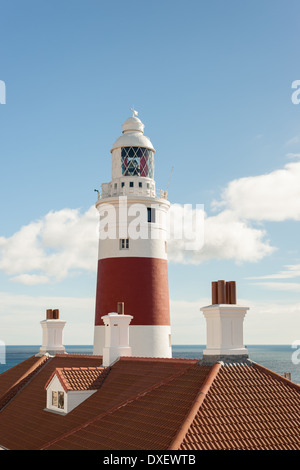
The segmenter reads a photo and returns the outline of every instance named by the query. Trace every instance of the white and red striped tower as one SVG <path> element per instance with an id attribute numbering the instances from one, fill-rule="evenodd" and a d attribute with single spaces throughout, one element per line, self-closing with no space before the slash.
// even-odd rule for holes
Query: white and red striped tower
<path id="1" fill-rule="evenodd" d="M 112 159 L 112 182 L 103 184 L 96 206 L 100 215 L 100 226 L 106 218 L 107 225 L 110 224 L 107 237 L 100 236 L 99 244 L 94 343 L 94 354 L 102 355 L 104 344 L 104 324 L 101 317 L 115 311 L 118 302 L 124 302 L 125 313 L 134 316 L 130 325 L 130 344 L 133 356 L 146 357 L 171 357 L 171 340 L 168 279 L 166 219 L 170 204 L 167 199 L 167 192 L 162 192 L 157 198 L 154 177 L 154 148 L 150 140 L 144 134 L 144 125 L 137 117 L 137 112 L 133 110 L 133 116 L 126 120 L 122 127 L 124 131 L 111 148 Z"/>

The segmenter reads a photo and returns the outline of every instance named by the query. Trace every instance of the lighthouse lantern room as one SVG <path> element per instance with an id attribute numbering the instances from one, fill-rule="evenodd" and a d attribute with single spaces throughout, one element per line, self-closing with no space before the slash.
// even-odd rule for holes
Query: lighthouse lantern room
<path id="1" fill-rule="evenodd" d="M 168 280 L 166 219 L 170 204 L 167 199 L 167 193 L 162 191 L 157 197 L 154 178 L 154 158 L 155 150 L 149 138 L 144 135 L 144 125 L 137 116 L 137 111 L 133 110 L 133 115 L 124 122 L 122 135 L 115 142 L 111 150 L 112 158 L 112 181 L 103 184 L 96 205 L 100 218 L 100 233 L 99 240 L 94 345 L 94 354 L 102 355 L 105 341 L 105 326 L 101 318 L 114 311 L 118 302 L 124 302 L 126 314 L 133 316 L 130 326 L 130 346 L 132 350 L 132 356 L 147 357 L 171 357 L 171 341 Z M 109 226 L 107 230 L 102 229 Z"/>

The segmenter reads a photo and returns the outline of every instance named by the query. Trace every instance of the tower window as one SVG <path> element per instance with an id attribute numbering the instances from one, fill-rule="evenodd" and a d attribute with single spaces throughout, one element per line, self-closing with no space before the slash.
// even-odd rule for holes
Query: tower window
<path id="1" fill-rule="evenodd" d="M 142 188 L 142 182 L 139 182 L 139 188 Z"/>
<path id="2" fill-rule="evenodd" d="M 124 250 L 125 249 L 129 249 L 129 240 L 128 238 L 126 239 L 120 239 L 120 249 Z"/>
<path id="3" fill-rule="evenodd" d="M 134 182 L 130 182 L 130 184 L 129 184 L 132 189 L 134 186 Z"/>
<path id="4" fill-rule="evenodd" d="M 150 223 L 151 222 L 155 223 L 155 209 L 153 208 L 147 208 L 147 221 Z"/>
<path id="5" fill-rule="evenodd" d="M 123 188 L 125 186 L 125 182 L 121 182 L 121 187 Z"/>

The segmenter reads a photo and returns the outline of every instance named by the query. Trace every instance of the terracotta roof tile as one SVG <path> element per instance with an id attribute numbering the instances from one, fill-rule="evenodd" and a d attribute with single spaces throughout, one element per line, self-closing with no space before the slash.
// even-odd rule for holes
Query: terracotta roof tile
<path id="1" fill-rule="evenodd" d="M 131 360 L 118 361 L 112 368 L 101 388 L 79 406 L 65 416 L 45 411 L 46 401 L 46 392 L 44 388 L 46 382 L 56 368 L 67 368 L 100 367 L 102 363 L 102 358 L 98 356 L 68 355 L 57 355 L 50 359 L 47 363 L 19 394 L 6 406 L 0 414 L 0 446 L 11 449 L 38 449 L 48 442 L 82 425 L 100 414 L 104 413 L 123 402 L 135 397 L 156 384 L 186 369 L 197 362 L 196 359 L 190 362 L 174 360 L 168 361 L 153 361 Z"/>
<path id="2" fill-rule="evenodd" d="M 5 371 L 0 374 L 0 397 L 13 385 L 25 374 L 26 374 L 29 369 L 40 361 L 39 357 L 32 356 L 19 364 Z"/>
<path id="3" fill-rule="evenodd" d="M 260 449 L 264 450 L 281 449 L 300 449 L 300 436 L 299 432 L 300 418 L 300 387 L 261 366 L 255 365 L 234 365 L 222 366 L 205 399 L 179 448 L 180 450 L 209 449 Z"/>
<path id="4" fill-rule="evenodd" d="M 12 449 L 96 449 L 113 450 L 140 449 L 164 450 L 177 443 L 180 450 L 220 449 L 300 449 L 299 429 L 300 417 L 300 387 L 258 365 L 231 365 L 210 367 L 199 364 L 197 360 L 123 358 L 114 364 L 102 385 L 91 397 L 65 416 L 45 411 L 46 399 L 45 384 L 56 369 L 63 370 L 63 380 L 73 388 L 87 386 L 94 371 L 103 370 L 101 357 L 74 355 L 57 355 L 37 370 L 35 359 L 19 368 L 19 379 L 29 376 L 30 366 L 36 371 L 31 378 L 2 410 L 0 414 L 0 445 Z M 18 374 L 12 370 L 10 374 L 0 376 L 0 390 L 18 381 Z"/>
<path id="5" fill-rule="evenodd" d="M 56 368 L 55 370 L 48 380 L 45 386 L 45 390 L 55 374 L 57 376 L 66 392 L 71 391 L 96 390 L 100 388 L 110 368 L 98 367 L 78 367 L 76 368 Z"/>
<path id="6" fill-rule="evenodd" d="M 14 398 L 16 394 L 20 392 L 23 388 L 32 378 L 47 361 L 49 358 L 46 356 L 41 356 L 43 357 L 33 358 L 36 360 L 31 361 L 26 365 L 30 367 L 28 367 L 21 376 L 16 374 L 16 370 L 12 371 L 12 374 L 7 374 L 11 380 L 13 378 L 15 379 L 14 383 L 12 380 L 9 387 L 4 391 L 0 397 L 0 411 Z M 1 384 L 6 383 L 7 375 Z M 18 373 L 20 370 L 18 367 Z"/>
<path id="7" fill-rule="evenodd" d="M 80 442 L 80 448 L 87 449 L 110 450 L 127 450 L 132 449 L 136 450 L 167 449 L 188 412 L 211 368 L 200 366 L 194 361 L 189 366 L 173 375 L 165 378 L 148 389 L 111 409 L 75 430 L 48 444 L 43 448 L 52 449 L 74 449 Z M 104 387 L 97 393 L 101 394 Z M 110 375 L 105 383 L 109 381 Z"/>

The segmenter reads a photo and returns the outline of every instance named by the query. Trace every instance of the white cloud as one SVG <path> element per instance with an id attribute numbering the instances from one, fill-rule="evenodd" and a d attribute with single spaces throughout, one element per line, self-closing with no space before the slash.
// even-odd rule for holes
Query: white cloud
<path id="1" fill-rule="evenodd" d="M 282 282 L 265 282 L 261 283 L 256 283 L 254 284 L 271 290 L 279 291 L 296 292 L 300 292 L 300 283 Z"/>
<path id="2" fill-rule="evenodd" d="M 97 233 L 98 221 L 96 208 L 92 207 L 82 215 L 79 210 L 67 209 L 49 213 L 39 221 L 30 223 L 8 238 L 0 237 L 0 269 L 12 277 L 11 280 L 28 285 L 40 284 L 59 281 L 65 278 L 74 270 L 96 271 L 98 238 Z"/>
<path id="3" fill-rule="evenodd" d="M 287 156 L 285 157 L 290 158 L 300 158 L 300 153 L 289 153 L 285 155 Z"/>
<path id="4" fill-rule="evenodd" d="M 60 318 L 67 322 L 64 331 L 64 344 L 92 344 L 93 340 L 93 330 L 95 306 L 95 298 L 65 297 L 56 297 L 21 295 L 14 294 L 6 292 L 0 292 L 0 312 L 1 324 L 0 339 L 7 344 L 27 344 L 40 345 L 42 340 L 42 330 L 40 322 L 45 319 L 47 309 L 53 309 L 58 308 L 60 311 Z"/>
<path id="5" fill-rule="evenodd" d="M 22 284 L 30 286 L 30 285 L 45 284 L 49 282 L 50 281 L 48 277 L 47 276 L 31 274 L 22 274 L 11 278 L 11 281 L 16 282 L 22 283 Z"/>
<path id="6" fill-rule="evenodd" d="M 293 162 L 288 164 L 282 169 L 276 170 L 268 174 L 242 178 L 231 181 L 223 192 L 221 201 L 213 201 L 213 208 L 226 208 L 231 211 L 241 220 L 270 221 L 300 220 L 300 162 Z"/>
<path id="7" fill-rule="evenodd" d="M 96 272 L 97 262 L 98 230 L 98 212 L 93 206 L 83 214 L 79 210 L 67 209 L 48 213 L 38 221 L 34 221 L 23 227 L 10 237 L 0 237 L 0 269 L 10 276 L 10 280 L 30 286 L 61 281 L 72 273 L 85 271 Z M 168 244 L 168 257 L 171 262 L 190 264 L 197 264 L 210 259 L 229 259 L 239 262 L 247 261 L 254 262 L 273 252 L 274 249 L 265 238 L 267 234 L 262 230 L 253 228 L 248 224 L 238 219 L 233 212 L 224 211 L 213 217 L 206 217 L 204 224 L 204 234 L 205 244 L 201 250 L 188 250 L 190 233 L 192 232 L 191 221 L 188 220 L 187 227 L 181 239 L 174 239 L 174 232 L 171 232 L 171 239 Z M 171 209 L 175 220 L 174 227 L 178 227 L 182 220 L 183 207 L 178 204 L 173 204 Z M 203 208 L 192 209 L 194 215 L 200 215 L 203 220 Z"/>
<path id="8" fill-rule="evenodd" d="M 294 137 L 287 141 L 286 144 L 287 145 L 291 145 L 299 143 L 299 138 L 298 136 L 294 136 Z"/>
<path id="9" fill-rule="evenodd" d="M 250 277 L 247 279 L 289 279 L 293 278 L 298 277 L 300 276 L 300 264 L 296 264 L 298 265 L 286 265 L 285 267 L 286 269 L 281 271 L 278 273 L 267 275 L 254 277 Z"/>
<path id="10" fill-rule="evenodd" d="M 204 247 L 198 251 L 185 250 L 185 240 L 170 240 L 168 247 L 168 261 L 187 264 L 197 264 L 210 259 L 228 259 L 238 262 L 255 262 L 270 254 L 275 250 L 266 239 L 266 231 L 254 228 L 242 220 L 239 220 L 233 212 L 225 210 L 217 215 L 205 218 L 204 227 Z"/>
<path id="11" fill-rule="evenodd" d="M 300 303 L 288 303 L 260 301 L 238 298 L 238 304 L 249 308 L 244 321 L 244 338 L 245 344 L 292 344 L 293 341 L 300 338 Z M 203 314 L 199 309 L 204 306 L 210 305 L 211 301 L 209 298 L 201 298 L 196 301 L 187 301 L 179 300 L 170 302 L 171 312 L 172 344 L 191 344 L 206 345 L 206 323 Z"/>
<path id="12" fill-rule="evenodd" d="M 4 292 L 0 292 L 0 308 L 1 328 L 0 339 L 7 344 L 22 344 L 41 345 L 42 333 L 40 322 L 45 319 L 45 313 L 48 308 L 60 308 L 60 318 L 66 322 L 63 341 L 65 345 L 79 344 L 92 345 L 93 341 L 95 298 L 65 297 L 56 297 L 20 295 Z M 291 344 L 294 340 L 299 339 L 300 325 L 300 303 L 287 303 L 259 301 L 238 298 L 238 304 L 250 307 L 245 318 L 244 327 L 245 344 Z M 172 340 L 172 344 L 194 344 L 202 345 L 206 344 L 206 323 L 200 308 L 211 304 L 211 299 L 207 297 L 193 301 L 179 300 L 170 300 Z"/>

